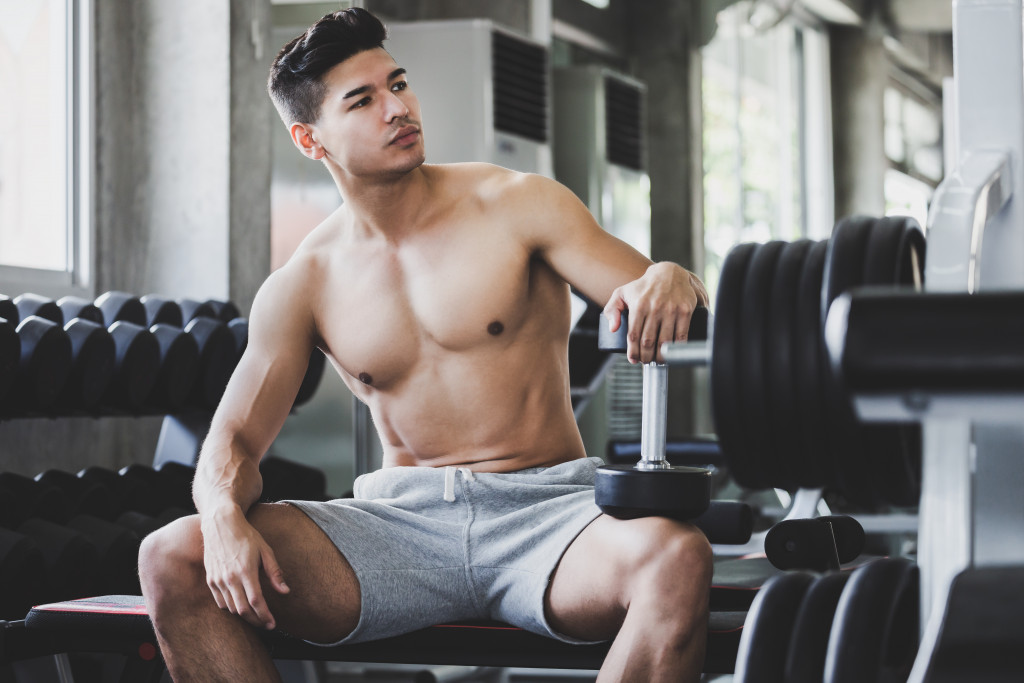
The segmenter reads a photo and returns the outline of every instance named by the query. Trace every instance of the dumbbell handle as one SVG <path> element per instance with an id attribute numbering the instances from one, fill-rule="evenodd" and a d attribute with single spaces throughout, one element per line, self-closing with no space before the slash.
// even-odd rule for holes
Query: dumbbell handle
<path id="1" fill-rule="evenodd" d="M 671 467 L 666 457 L 667 397 L 668 393 L 668 369 L 666 365 L 653 362 L 643 365 L 643 380 L 641 438 L 641 459 L 635 467 L 642 470 L 666 469 Z"/>
<path id="2" fill-rule="evenodd" d="M 663 344 L 661 348 L 662 357 L 667 365 L 696 366 L 706 366 L 711 364 L 711 347 L 708 341 L 700 341 L 698 342 L 668 342 Z"/>

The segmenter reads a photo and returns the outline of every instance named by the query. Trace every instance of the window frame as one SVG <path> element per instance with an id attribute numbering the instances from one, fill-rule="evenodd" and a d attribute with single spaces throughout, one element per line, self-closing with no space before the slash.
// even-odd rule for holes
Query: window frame
<path id="1" fill-rule="evenodd" d="M 94 66 L 95 62 L 93 12 L 94 0 L 65 0 L 68 49 L 66 54 L 68 115 L 67 122 L 68 155 L 65 168 L 66 174 L 65 190 L 67 194 L 67 268 L 62 271 L 0 264 L 0 292 L 12 298 L 22 293 L 31 292 L 54 298 L 70 295 L 93 299 L 95 287 L 95 253 L 93 176 L 94 164 Z"/>

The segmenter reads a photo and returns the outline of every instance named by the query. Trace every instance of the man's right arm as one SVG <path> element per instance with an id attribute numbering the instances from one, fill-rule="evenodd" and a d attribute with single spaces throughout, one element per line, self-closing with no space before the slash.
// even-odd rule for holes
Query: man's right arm
<path id="1" fill-rule="evenodd" d="M 207 582 L 219 607 L 234 612 L 253 625 L 273 628 L 275 623 L 263 597 L 259 577 L 261 568 L 279 592 L 289 591 L 270 547 L 244 517 L 250 507 L 258 500 L 263 487 L 258 464 L 283 425 L 303 379 L 316 337 L 308 268 L 292 262 L 270 276 L 258 292 L 250 314 L 248 344 L 215 413 L 198 462 L 193 495 L 201 521 Z"/>

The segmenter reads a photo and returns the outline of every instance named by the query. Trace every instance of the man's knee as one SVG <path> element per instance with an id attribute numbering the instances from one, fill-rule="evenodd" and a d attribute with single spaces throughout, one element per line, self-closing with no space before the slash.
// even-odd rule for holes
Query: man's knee
<path id="1" fill-rule="evenodd" d="M 713 567 L 713 556 L 711 547 L 704 534 L 691 525 L 664 518 L 647 518 L 641 528 L 642 540 L 638 551 L 631 560 L 634 564 L 631 574 L 634 578 L 634 590 L 642 590 L 648 588 L 662 595 L 668 586 L 677 589 L 682 593 L 700 598 L 708 591 Z"/>
<path id="2" fill-rule="evenodd" d="M 192 516 L 179 519 L 147 536 L 140 546 L 138 566 L 143 593 L 149 598 L 159 598 L 169 594 L 181 595 L 182 591 L 189 591 L 204 586 L 203 549 L 198 516 Z"/>

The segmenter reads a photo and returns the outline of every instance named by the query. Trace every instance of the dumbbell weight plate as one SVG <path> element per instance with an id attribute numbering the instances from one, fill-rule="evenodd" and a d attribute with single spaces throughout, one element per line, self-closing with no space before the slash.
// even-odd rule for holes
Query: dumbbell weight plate
<path id="1" fill-rule="evenodd" d="M 774 447 L 773 431 L 769 416 L 766 362 L 766 352 L 769 324 L 775 324 L 769 317 L 770 298 L 778 260 L 785 246 L 783 241 L 772 241 L 759 246 L 751 258 L 744 278 L 737 335 L 742 342 L 737 345 L 737 352 L 740 382 L 737 422 L 741 425 L 739 433 L 743 446 L 736 459 L 741 459 L 750 487 L 760 489 L 775 487 L 788 488 L 784 473 L 778 465 L 779 456 Z"/>
<path id="2" fill-rule="evenodd" d="M 794 454 L 804 447 L 800 435 L 800 421 L 795 409 L 797 402 L 796 375 L 796 331 L 798 290 L 804 261 L 813 243 L 809 240 L 800 240 L 786 245 L 780 255 L 771 289 L 765 351 L 766 371 L 766 391 L 773 442 L 780 468 L 791 482 L 799 482 L 800 473 L 791 471 Z"/>
<path id="3" fill-rule="evenodd" d="M 699 516 L 709 507 L 711 471 L 703 468 L 676 466 L 667 469 L 647 471 L 637 469 L 632 465 L 609 465 L 599 467 L 595 481 L 595 500 L 603 512 L 617 518 L 626 519 L 655 515 L 681 520 L 689 520 Z"/>
<path id="4" fill-rule="evenodd" d="M 801 486 L 815 488 L 823 486 L 833 478 L 834 462 L 828 449 L 823 402 L 822 371 L 826 368 L 821 337 L 820 298 L 827 242 L 823 241 L 811 245 L 805 258 L 798 285 L 797 322 L 795 327 L 797 411 L 803 447 L 792 453 L 788 472 L 799 473 Z"/>
<path id="5" fill-rule="evenodd" d="M 825 680 L 835 683 L 861 683 L 865 681 L 905 680 L 918 648 L 919 576 L 917 565 L 904 558 L 880 558 L 854 571 L 844 589 L 836 609 L 826 657 Z"/>
<path id="6" fill-rule="evenodd" d="M 744 281 L 748 265 L 759 245 L 751 243 L 736 245 L 729 253 L 722 267 L 716 299 L 715 329 L 712 336 L 711 379 L 711 398 L 714 424 L 722 452 L 728 464 L 730 473 L 740 485 L 749 487 L 757 484 L 757 477 L 744 468 L 746 462 L 742 451 L 744 444 L 740 434 L 741 424 L 738 419 L 739 401 L 739 346 L 742 342 L 738 337 L 740 322 L 739 318 Z"/>
<path id="7" fill-rule="evenodd" d="M 825 661 L 832 623 L 839 599 L 850 575 L 846 572 L 832 572 L 816 578 L 806 591 L 798 610 L 787 655 L 783 680 L 787 683 L 821 683 L 824 679 Z"/>
<path id="8" fill-rule="evenodd" d="M 733 680 L 737 683 L 754 683 L 770 681 L 781 681 L 791 640 L 793 627 L 800 604 L 815 576 L 808 572 L 789 572 L 774 576 L 765 583 L 756 596 L 747 615 L 740 641 Z"/>
<path id="9" fill-rule="evenodd" d="M 877 457 L 874 484 L 883 499 L 892 504 L 906 506 L 916 505 L 920 497 L 921 463 L 921 440 L 919 424 L 905 425 L 863 425 L 865 445 Z M 923 275 L 925 244 L 923 233 L 915 220 L 905 217 L 890 217 L 874 221 L 867 249 L 867 257 L 864 269 L 863 284 L 870 286 L 921 286 Z"/>
<path id="10" fill-rule="evenodd" d="M 829 448 L 835 459 L 839 486 L 844 496 L 851 501 L 871 507 L 878 504 L 880 497 L 874 483 L 884 467 L 885 454 L 880 454 L 866 444 L 864 428 L 859 424 L 848 399 L 831 372 L 824 372 L 825 403 L 828 416 Z M 821 337 L 823 341 L 823 324 L 832 301 L 846 290 L 862 285 L 868 244 L 876 219 L 869 217 L 857 216 L 842 220 L 837 224 L 829 241 L 822 286 Z"/>

